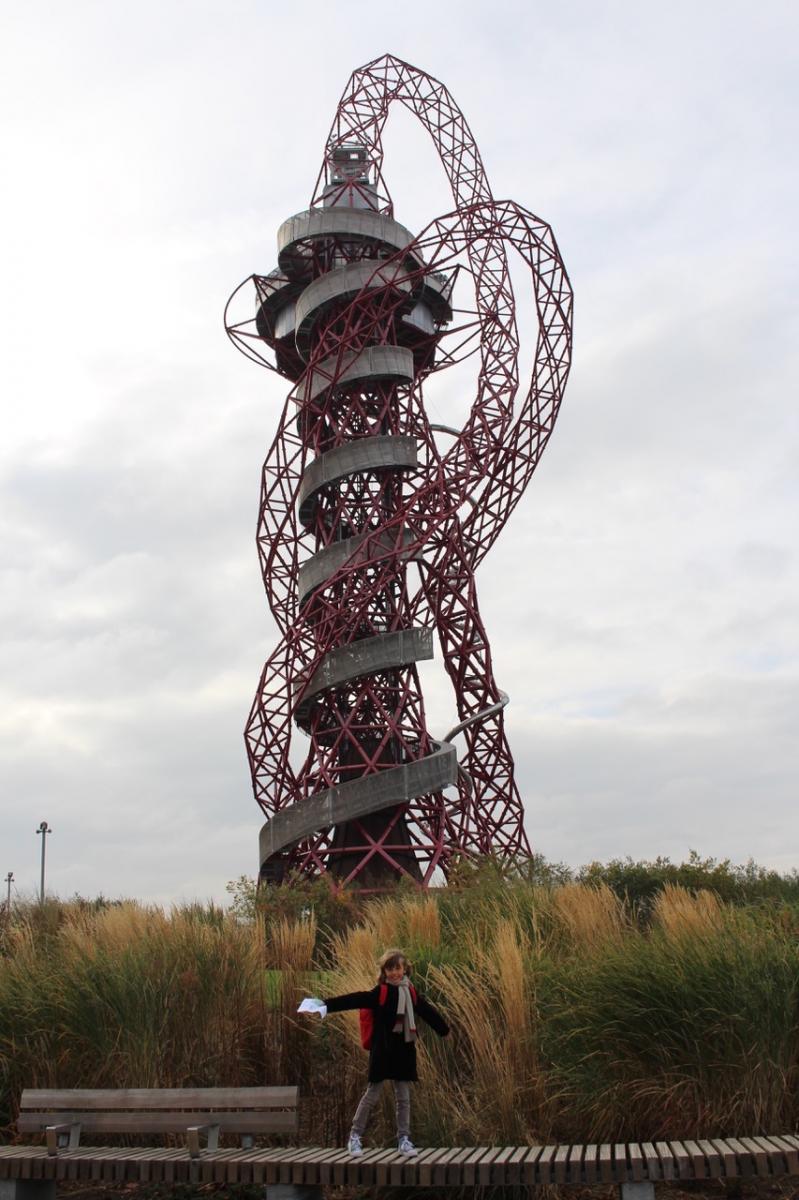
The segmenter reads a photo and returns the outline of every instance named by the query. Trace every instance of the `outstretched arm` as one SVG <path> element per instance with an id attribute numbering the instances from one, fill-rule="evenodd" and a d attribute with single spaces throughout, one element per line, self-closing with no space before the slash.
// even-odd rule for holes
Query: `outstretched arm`
<path id="1" fill-rule="evenodd" d="M 338 1012 L 366 1008 L 378 1008 L 378 988 L 368 991 L 360 991 L 324 999 L 328 1012 Z"/>

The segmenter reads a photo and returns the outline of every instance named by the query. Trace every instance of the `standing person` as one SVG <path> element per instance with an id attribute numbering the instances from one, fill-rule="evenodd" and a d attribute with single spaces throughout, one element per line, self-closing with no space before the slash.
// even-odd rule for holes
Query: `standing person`
<path id="1" fill-rule="evenodd" d="M 317 1011 L 323 1019 L 326 1013 L 359 1009 L 371 1011 L 373 1027 L 369 1056 L 368 1086 L 358 1105 L 353 1119 L 348 1145 L 349 1152 L 355 1156 L 363 1153 L 362 1140 L 371 1114 L 380 1096 L 384 1081 L 392 1080 L 395 1092 L 398 1151 L 413 1156 L 417 1151 L 410 1139 L 410 1083 L 417 1081 L 416 1056 L 416 1015 L 420 1016 L 440 1037 L 449 1034 L 449 1026 L 437 1009 L 421 995 L 415 993 L 410 984 L 410 965 L 401 950 L 392 949 L 385 952 L 379 962 L 379 979 L 374 989 L 341 995 L 320 1001 L 304 1001 L 300 1011 Z"/>

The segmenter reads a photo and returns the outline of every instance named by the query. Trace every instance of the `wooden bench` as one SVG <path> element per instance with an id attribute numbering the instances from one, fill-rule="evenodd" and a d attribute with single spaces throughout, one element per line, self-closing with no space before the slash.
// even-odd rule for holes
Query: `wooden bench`
<path id="1" fill-rule="evenodd" d="M 371 1149 L 358 1158 L 342 1149 L 321 1147 L 200 1149 L 193 1153 L 188 1146 L 172 1149 L 72 1146 L 51 1155 L 46 1147 L 0 1146 L 0 1200 L 46 1200 L 54 1195 L 57 1180 L 182 1184 L 266 1185 L 269 1200 L 312 1199 L 327 1185 L 363 1188 L 390 1187 L 581 1186 L 619 1185 L 624 1200 L 653 1200 L 655 1183 L 745 1178 L 771 1179 L 799 1174 L 799 1137 L 787 1136 L 583 1145 L 577 1144 L 489 1147 L 435 1147 L 422 1149 L 417 1157 L 403 1157 L 394 1149 Z M 204 1118 L 204 1125 L 216 1123 L 219 1112 L 197 1109 L 189 1115 Z M 180 1130 L 187 1129 L 181 1112 Z"/>
<path id="2" fill-rule="evenodd" d="M 219 1134 L 239 1136 L 242 1152 L 252 1151 L 255 1135 L 297 1132 L 297 1087 L 246 1087 L 242 1088 L 191 1088 L 96 1090 L 75 1089 L 23 1091 L 17 1125 L 19 1133 L 44 1133 L 45 1147 L 0 1147 L 0 1200 L 27 1195 L 54 1195 L 56 1179 L 73 1177 L 68 1166 L 66 1175 L 54 1161 L 54 1169 L 43 1169 L 35 1151 L 51 1160 L 67 1158 L 85 1163 L 75 1178 L 92 1177 L 90 1163 L 139 1157 L 144 1163 L 153 1151 L 142 1149 L 81 1148 L 82 1134 L 183 1135 L 186 1151 L 179 1151 L 191 1161 L 200 1159 L 202 1138 L 206 1144 L 206 1152 L 219 1152 Z M 3 1187 L 16 1181 L 21 1186 Z"/>

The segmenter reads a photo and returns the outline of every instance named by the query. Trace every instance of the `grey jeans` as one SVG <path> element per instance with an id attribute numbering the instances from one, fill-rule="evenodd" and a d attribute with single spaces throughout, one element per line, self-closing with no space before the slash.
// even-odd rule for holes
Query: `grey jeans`
<path id="1" fill-rule="evenodd" d="M 383 1083 L 369 1083 L 369 1084 L 357 1107 L 352 1123 L 352 1131 L 360 1136 L 364 1135 L 371 1114 L 380 1097 Z M 409 1081 L 392 1080 L 395 1094 L 397 1135 L 398 1139 L 409 1136 L 410 1114 L 410 1085 Z"/>

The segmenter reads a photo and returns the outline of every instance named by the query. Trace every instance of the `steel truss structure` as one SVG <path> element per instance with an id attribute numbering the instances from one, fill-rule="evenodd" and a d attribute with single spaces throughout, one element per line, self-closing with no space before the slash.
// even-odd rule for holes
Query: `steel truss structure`
<path id="1" fill-rule="evenodd" d="M 524 857 L 530 852 L 502 714 L 507 699 L 495 682 L 488 639 L 479 610 L 474 574 L 523 494 L 552 431 L 570 366 L 572 298 L 569 282 L 550 227 L 514 202 L 494 200 L 471 131 L 444 85 L 388 54 L 354 72 L 338 105 L 310 208 L 285 221 L 278 233 L 278 268 L 244 281 L 229 300 L 224 321 L 230 338 L 247 356 L 288 378 L 292 384 L 263 471 L 257 540 L 264 583 L 281 639 L 263 669 L 245 733 L 255 796 L 267 818 L 260 835 L 261 879 L 270 882 L 326 873 L 333 886 L 383 891 L 405 875 L 423 887 L 462 856 Z M 409 108 L 432 137 L 451 187 L 455 207 L 416 236 L 396 222 L 383 175 L 382 132 L 392 102 Z M 431 424 L 421 394 L 425 379 L 470 354 L 479 357 L 476 393 L 463 429 Z M 517 326 L 507 255 L 511 248 L 529 268 L 538 320 L 534 370 L 527 390 L 519 390 Z M 432 658 L 434 633 L 454 690 L 460 724 L 438 740 L 428 731 L 417 663 Z M 256 316 L 237 321 L 235 304 L 255 286 Z M 291 748 L 298 729 L 310 740 L 301 766 Z M 465 278 L 474 297 L 468 308 L 455 306 Z M 461 733 L 465 744 L 459 763 L 453 741 Z"/>

